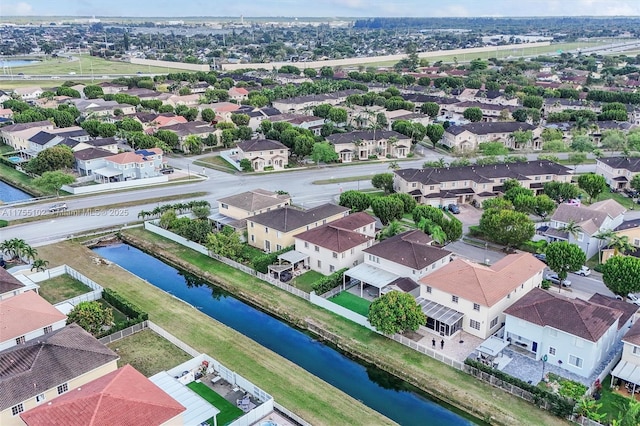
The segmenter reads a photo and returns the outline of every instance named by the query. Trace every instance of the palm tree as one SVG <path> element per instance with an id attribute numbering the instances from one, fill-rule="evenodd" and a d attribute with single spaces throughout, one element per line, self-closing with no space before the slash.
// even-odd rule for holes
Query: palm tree
<path id="1" fill-rule="evenodd" d="M 393 221 L 387 225 L 380 233 L 379 236 L 379 240 L 381 241 L 394 236 L 402 232 L 403 227 L 402 226 L 400 222 L 396 221 Z"/>
<path id="2" fill-rule="evenodd" d="M 11 259 L 15 259 L 19 257 L 23 252 L 28 245 L 23 239 L 15 238 L 11 238 L 13 239 L 3 241 L 3 243 L 0 243 L 0 251 L 9 255 Z"/>
<path id="3" fill-rule="evenodd" d="M 47 270 L 46 269 L 49 263 L 49 261 L 41 259 L 35 259 L 32 265 L 31 270 L 32 272 L 35 268 L 36 272 Z"/>
<path id="4" fill-rule="evenodd" d="M 425 233 L 429 235 L 438 245 L 442 245 L 447 241 L 447 236 L 440 226 L 436 224 L 428 219 L 423 218 L 418 222 L 417 227 Z"/>
<path id="5" fill-rule="evenodd" d="M 38 254 L 37 250 L 29 245 L 26 245 L 20 254 L 21 259 L 26 262 L 30 260 L 34 260 Z"/>
<path id="6" fill-rule="evenodd" d="M 598 249 L 598 255 L 599 263 L 602 263 L 602 259 L 601 254 L 602 247 L 606 246 L 608 241 L 615 235 L 614 231 L 610 229 L 606 229 L 608 230 L 601 231 L 595 234 L 594 238 L 599 240 Z"/>
<path id="7" fill-rule="evenodd" d="M 577 240 L 579 235 L 581 231 L 581 227 L 574 220 L 570 220 L 568 223 L 558 229 L 561 230 L 559 231 L 566 232 L 575 239 Z"/>
<path id="8" fill-rule="evenodd" d="M 615 234 L 609 239 L 609 247 L 614 250 L 614 256 L 620 254 L 626 254 L 635 251 L 636 247 L 631 244 L 628 236 Z"/>
<path id="9" fill-rule="evenodd" d="M 388 168 L 392 170 L 396 170 L 400 169 L 400 166 L 397 161 L 392 161 L 391 163 L 390 161 Z"/>

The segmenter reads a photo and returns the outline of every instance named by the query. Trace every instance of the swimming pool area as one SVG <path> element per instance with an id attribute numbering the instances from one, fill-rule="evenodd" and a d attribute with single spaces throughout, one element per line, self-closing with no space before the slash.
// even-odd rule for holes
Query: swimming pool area
<path id="1" fill-rule="evenodd" d="M 15 164 L 17 164 L 23 161 L 24 160 L 20 157 L 16 156 L 10 156 L 12 157 L 7 157 L 7 160 Z"/>

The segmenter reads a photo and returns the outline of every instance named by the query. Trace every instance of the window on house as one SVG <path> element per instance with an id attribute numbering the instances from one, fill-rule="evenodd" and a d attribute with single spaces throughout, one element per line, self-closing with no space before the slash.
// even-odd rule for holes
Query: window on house
<path id="1" fill-rule="evenodd" d="M 345 254 L 344 251 L 341 255 L 341 258 L 344 259 L 345 258 Z"/>
<path id="2" fill-rule="evenodd" d="M 68 385 L 69 384 L 65 383 L 61 385 L 60 384 L 57 388 L 57 392 L 59 396 L 60 395 L 68 391 Z"/>
<path id="3" fill-rule="evenodd" d="M 352 256 L 355 252 L 355 250 L 353 247 L 350 251 L 350 253 Z"/>
<path id="4" fill-rule="evenodd" d="M 414 188 L 418 185 L 415 183 L 416 182 L 412 183 L 412 187 Z"/>
<path id="5" fill-rule="evenodd" d="M 540 180 L 540 176 L 536 176 L 535 179 L 535 181 L 539 181 Z"/>
<path id="6" fill-rule="evenodd" d="M 510 299 L 511 295 L 511 293 L 507 294 L 507 299 Z"/>
<path id="7" fill-rule="evenodd" d="M 640 356 L 640 347 L 636 346 L 634 346 L 633 349 L 633 354 L 639 356 Z"/>
<path id="8" fill-rule="evenodd" d="M 48 327 L 44 327 L 43 330 L 44 334 L 47 334 L 52 332 L 53 331 L 52 326 L 46 326 Z"/>
<path id="9" fill-rule="evenodd" d="M 251 242 L 255 242 L 255 235 L 251 235 Z"/>
<path id="10" fill-rule="evenodd" d="M 282 250 L 282 246 L 278 244 L 276 246 L 276 251 L 278 251 Z"/>
<path id="11" fill-rule="evenodd" d="M 304 242 L 304 247 L 307 248 L 309 247 L 309 243 L 308 242 Z"/>
<path id="12" fill-rule="evenodd" d="M 315 251 L 318 252 L 319 252 L 319 246 L 315 245 L 314 248 Z"/>
<path id="13" fill-rule="evenodd" d="M 430 186 L 429 190 L 430 188 L 430 190 L 434 190 L 434 186 L 432 186 L 434 185 Z M 443 184 L 443 187 L 447 185 Z"/>
<path id="14" fill-rule="evenodd" d="M 459 299 L 459 297 L 455 295 L 452 295 L 452 302 L 454 303 L 458 303 Z"/>
<path id="15" fill-rule="evenodd" d="M 551 176 L 549 175 L 548 175 L 544 178 L 547 180 L 551 180 Z"/>
<path id="16" fill-rule="evenodd" d="M 22 403 L 16 405 L 11 408 L 12 414 L 12 416 L 16 416 L 21 413 L 24 412 L 24 408 Z"/>
<path id="17" fill-rule="evenodd" d="M 582 359 L 578 357 L 573 355 L 569 355 L 569 364 L 582 369 L 583 361 Z"/>
<path id="18" fill-rule="evenodd" d="M 549 353 L 550 355 L 554 355 L 555 357 L 556 353 L 556 348 L 552 347 L 549 347 Z"/>
<path id="19" fill-rule="evenodd" d="M 321 268 L 322 262 L 321 264 L 321 260 L 318 260 L 317 263 L 317 267 L 320 268 Z"/>
<path id="20" fill-rule="evenodd" d="M 254 223 L 252 222 L 250 222 L 250 227 L 253 228 L 254 227 Z"/>
<path id="21" fill-rule="evenodd" d="M 480 322 L 476 321 L 477 320 L 470 319 L 470 327 L 474 329 L 479 330 L 480 328 Z"/>
<path id="22" fill-rule="evenodd" d="M 334 265 L 330 265 L 329 270 L 331 271 L 329 272 L 333 272 L 335 271 L 335 267 Z"/>
<path id="23" fill-rule="evenodd" d="M 17 345 L 24 344 L 26 340 L 25 341 L 25 336 L 21 336 L 15 339 Z"/>
<path id="24" fill-rule="evenodd" d="M 427 286 L 426 288 L 426 292 L 430 294 L 432 293 L 432 288 L 431 286 Z"/>
<path id="25" fill-rule="evenodd" d="M 634 238 L 633 243 L 633 245 L 637 247 L 640 246 L 640 239 Z"/>
<path id="26" fill-rule="evenodd" d="M 267 227 L 263 228 L 265 229 L 265 233 L 268 234 L 269 230 L 269 228 Z"/>
<path id="27" fill-rule="evenodd" d="M 581 242 L 583 241 L 584 237 L 584 233 L 580 232 L 579 231 L 577 240 Z"/>
<path id="28" fill-rule="evenodd" d="M 473 304 L 473 309 L 476 311 L 480 311 L 480 305 L 476 303 Z"/>
<path id="29" fill-rule="evenodd" d="M 40 394 L 35 397 L 36 403 L 40 403 L 44 401 L 45 401 L 46 397 L 44 393 L 43 393 L 41 394 Z"/>
<path id="30" fill-rule="evenodd" d="M 495 317 L 490 323 L 490 328 L 492 328 L 496 326 L 498 322 L 498 317 Z"/>

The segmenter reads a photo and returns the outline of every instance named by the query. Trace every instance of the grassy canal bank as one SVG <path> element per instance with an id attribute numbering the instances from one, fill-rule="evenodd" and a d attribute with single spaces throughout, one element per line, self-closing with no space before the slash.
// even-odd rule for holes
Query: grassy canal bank
<path id="1" fill-rule="evenodd" d="M 551 425 L 567 424 L 563 420 L 536 408 L 522 400 L 496 389 L 465 374 L 370 331 L 336 315 L 227 266 L 163 238 L 139 229 L 124 232 L 126 239 L 166 261 L 198 275 L 229 291 L 238 297 L 302 328 L 313 326 L 343 350 L 396 375 L 441 399 L 494 424 Z M 167 304 L 150 297 L 159 290 L 148 291 L 127 284 L 121 289 L 116 280 L 109 278 L 108 271 L 91 271 L 88 275 L 95 279 L 93 272 L 106 274 L 103 278 L 109 287 L 114 287 L 149 310 L 152 319 L 157 322 L 156 315 L 160 316 L 171 332 L 199 349 L 202 343 L 187 330 L 190 315 L 176 325 L 168 316 L 183 318 L 177 307 L 171 306 L 172 315 L 165 309 L 156 308 Z M 287 387 L 277 386 L 273 394 L 285 404 L 311 420 L 306 414 L 310 407 L 296 395 L 290 395 L 290 389 L 306 388 L 304 384 L 293 384 Z M 58 247 L 51 250 L 53 256 L 49 256 L 50 247 L 44 248 L 43 257 L 61 263 L 69 259 L 74 263 L 82 261 L 87 254 L 60 256 L 69 250 Z M 335 419 L 329 422 L 322 412 L 313 411 L 312 415 L 323 424 L 335 424 Z M 315 398 L 321 398 L 324 402 L 333 400 L 332 393 L 315 393 Z M 83 261 L 79 268 L 101 269 L 90 263 Z M 73 247 L 73 252 L 85 250 L 71 243 L 60 243 Z M 364 424 L 362 419 L 358 418 L 353 424 Z M 259 380 L 255 381 L 261 386 L 270 387 Z M 180 310 L 193 311 L 183 305 Z M 249 380 L 256 379 L 247 373 Z"/>

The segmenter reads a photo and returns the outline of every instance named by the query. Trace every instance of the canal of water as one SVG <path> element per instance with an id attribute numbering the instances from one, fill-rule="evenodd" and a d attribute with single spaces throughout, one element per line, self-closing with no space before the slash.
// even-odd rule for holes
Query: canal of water
<path id="1" fill-rule="evenodd" d="M 97 254 L 119 265 L 125 269 L 194 306 L 211 317 L 223 323 L 291 361 L 401 425 L 433 425 L 452 426 L 480 424 L 484 423 L 440 402 L 430 399 L 428 395 L 411 385 L 373 366 L 359 363 L 293 327 L 236 299 L 222 290 L 191 275 L 180 271 L 173 267 L 134 247 L 124 244 L 94 248 Z"/>
<path id="2" fill-rule="evenodd" d="M 5 203 L 10 202 L 27 200 L 33 198 L 33 196 L 0 180 L 0 201 Z"/>

